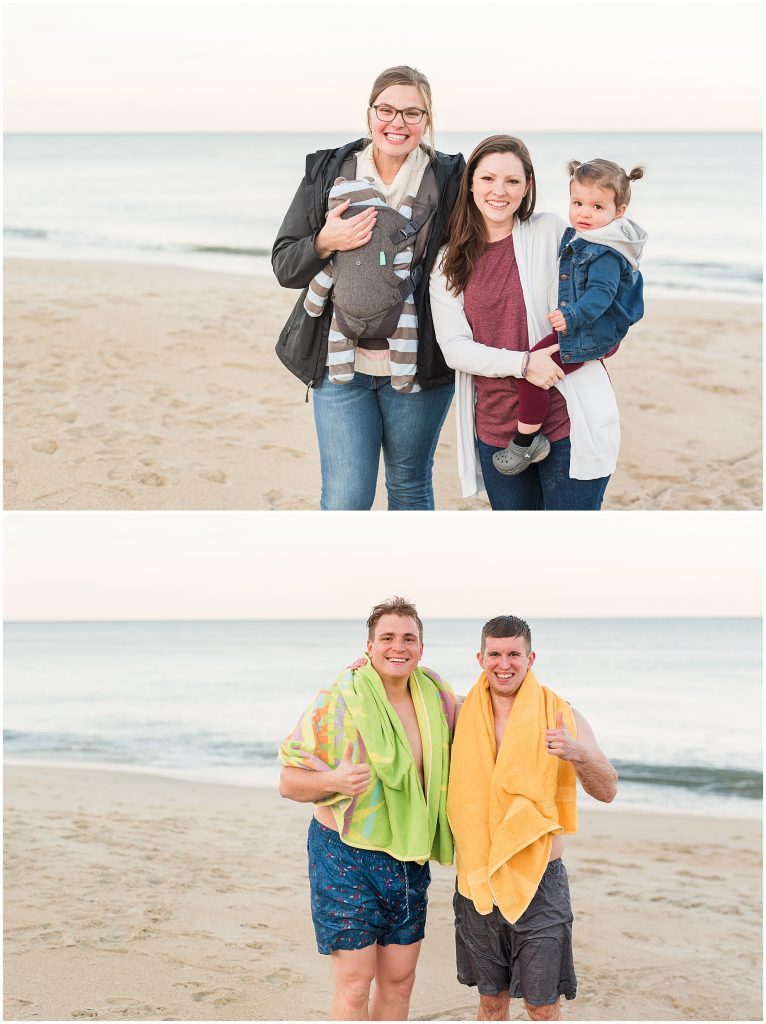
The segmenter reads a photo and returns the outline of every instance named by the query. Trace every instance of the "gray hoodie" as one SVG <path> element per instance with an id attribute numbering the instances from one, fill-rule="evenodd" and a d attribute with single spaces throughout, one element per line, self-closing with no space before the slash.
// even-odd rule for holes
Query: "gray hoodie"
<path id="1" fill-rule="evenodd" d="M 637 270 L 647 237 L 647 232 L 635 222 L 623 217 L 618 218 L 601 228 L 580 232 L 576 232 L 572 240 L 580 238 L 590 242 L 607 246 L 613 249 L 626 258 L 633 270 Z"/>

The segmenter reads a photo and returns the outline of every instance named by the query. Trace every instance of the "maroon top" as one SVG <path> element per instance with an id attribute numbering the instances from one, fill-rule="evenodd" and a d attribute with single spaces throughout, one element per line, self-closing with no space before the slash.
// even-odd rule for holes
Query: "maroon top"
<path id="1" fill-rule="evenodd" d="M 464 310 L 475 341 L 491 347 L 522 351 L 528 350 L 529 344 L 526 310 L 513 245 L 513 235 L 488 245 L 485 252 L 478 260 L 464 294 Z M 475 415 L 476 433 L 480 440 L 492 446 L 505 447 L 517 430 L 518 382 L 516 377 L 496 378 L 475 376 Z M 557 389 L 551 387 L 549 394 L 551 398 L 549 411 L 543 422 L 542 430 L 550 441 L 568 437 L 570 428 L 565 399 Z"/>

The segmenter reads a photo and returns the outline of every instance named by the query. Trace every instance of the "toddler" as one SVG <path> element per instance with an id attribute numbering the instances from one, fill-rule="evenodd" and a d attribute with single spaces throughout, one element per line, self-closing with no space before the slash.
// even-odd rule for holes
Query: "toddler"
<path id="1" fill-rule="evenodd" d="M 630 183 L 643 177 L 643 169 L 637 166 L 628 174 L 617 164 L 602 158 L 583 163 L 571 161 L 568 166 L 570 177 L 570 226 L 564 233 L 559 249 L 558 307 L 547 317 L 555 331 L 533 347 L 532 352 L 559 344 L 559 351 L 551 357 L 566 374 L 576 371 L 584 362 L 609 356 L 625 336 L 629 327 L 643 316 L 643 282 L 638 266 L 647 235 L 640 226 L 624 217 L 630 200 Z M 549 393 L 525 380 L 528 359 L 527 355 L 518 384 L 518 429 L 507 448 L 492 455 L 496 470 L 505 475 L 517 475 L 533 463 L 543 460 L 550 452 L 550 442 L 540 431 L 549 406 Z"/>

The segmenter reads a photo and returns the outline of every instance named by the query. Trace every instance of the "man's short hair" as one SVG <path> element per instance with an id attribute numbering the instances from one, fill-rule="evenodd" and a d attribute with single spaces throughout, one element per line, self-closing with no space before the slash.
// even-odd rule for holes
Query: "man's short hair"
<path id="1" fill-rule="evenodd" d="M 405 598 L 396 596 L 380 603 L 373 608 L 367 621 L 368 639 L 373 642 L 375 635 L 375 627 L 382 616 L 389 614 L 413 618 L 417 624 L 420 643 L 423 644 L 423 625 L 414 605 Z"/>
<path id="2" fill-rule="evenodd" d="M 485 651 L 485 642 L 487 638 L 501 638 L 522 637 L 526 642 L 530 652 L 532 648 L 531 630 L 528 623 L 524 620 L 515 616 L 507 615 L 501 615 L 493 618 L 486 622 L 482 628 L 481 637 L 481 653 Z"/>

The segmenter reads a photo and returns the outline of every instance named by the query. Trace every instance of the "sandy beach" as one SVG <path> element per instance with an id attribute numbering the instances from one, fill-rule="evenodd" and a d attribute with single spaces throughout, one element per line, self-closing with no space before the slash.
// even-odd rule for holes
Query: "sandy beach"
<path id="1" fill-rule="evenodd" d="M 279 800 L 276 793 L 93 770 L 11 766 L 5 769 L 5 1019 L 98 1019 L 279 1020 L 325 1019 L 332 992 L 328 959 L 317 954 L 309 915 L 304 836 L 311 808 Z M 567 1020 L 754 1020 L 762 1018 L 761 915 L 761 829 L 758 821 L 622 812 L 616 806 L 582 813 L 578 837 L 571 839 L 566 857 L 575 911 L 575 953 L 579 978 L 578 998 L 564 1006 Z M 428 925 L 412 1005 L 412 1019 L 475 1020 L 475 992 L 459 986 L 454 977 L 451 901 L 453 870 L 436 867 L 431 890 Z M 519 1003 L 513 1002 L 512 1019 L 524 1019 Z"/>
<path id="2" fill-rule="evenodd" d="M 298 293 L 281 289 L 273 280 L 165 267 L 13 259 L 5 262 L 5 507 L 9 509 L 318 509 L 320 473 L 311 405 L 305 402 L 306 388 L 277 361 L 273 345 Z M 621 410 L 623 442 L 619 466 L 606 494 L 606 509 L 755 509 L 761 506 L 761 312 L 759 306 L 683 301 L 648 301 L 647 314 L 609 365 Z M 450 411 L 437 451 L 434 477 L 437 509 L 484 509 L 487 501 L 460 497 L 455 458 L 454 411 Z M 386 508 L 382 480 L 374 508 Z"/>

